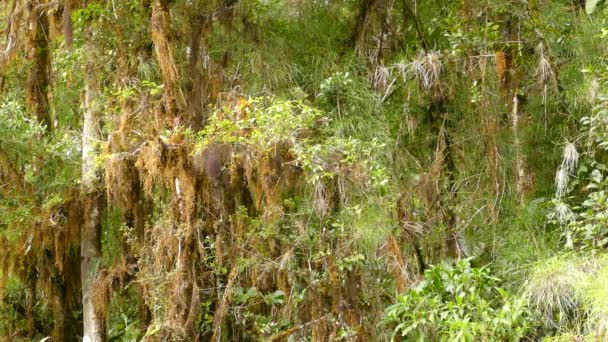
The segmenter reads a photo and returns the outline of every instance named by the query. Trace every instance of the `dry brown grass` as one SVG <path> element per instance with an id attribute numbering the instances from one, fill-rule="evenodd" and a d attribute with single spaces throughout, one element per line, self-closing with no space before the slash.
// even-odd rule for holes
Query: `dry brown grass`
<path id="1" fill-rule="evenodd" d="M 508 59 L 506 53 L 503 51 L 496 51 L 495 56 L 495 66 L 497 78 L 501 83 L 505 83 L 507 80 L 507 71 L 508 71 L 507 67 Z"/>
<path id="2" fill-rule="evenodd" d="M 112 155 L 108 160 L 105 167 L 105 182 L 108 202 L 112 205 L 122 209 L 129 210 L 138 203 L 138 196 L 140 189 L 140 183 L 139 174 L 135 166 L 135 158 L 129 153 L 124 152 Z"/>

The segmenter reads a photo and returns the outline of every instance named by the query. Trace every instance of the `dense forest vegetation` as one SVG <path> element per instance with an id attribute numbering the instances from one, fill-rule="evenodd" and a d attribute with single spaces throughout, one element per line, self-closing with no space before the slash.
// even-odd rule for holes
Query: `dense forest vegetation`
<path id="1" fill-rule="evenodd" d="M 607 341 L 608 337 L 608 6 L 599 0 L 3 0 L 0 4 L 0 341 Z"/>

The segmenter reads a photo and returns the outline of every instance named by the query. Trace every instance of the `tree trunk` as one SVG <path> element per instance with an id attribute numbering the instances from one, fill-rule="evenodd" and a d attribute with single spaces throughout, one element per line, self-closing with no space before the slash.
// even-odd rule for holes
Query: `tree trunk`
<path id="1" fill-rule="evenodd" d="M 516 189 L 518 203 L 523 204 L 524 202 L 527 185 L 527 178 L 521 145 L 519 129 L 520 114 L 519 113 L 519 101 L 517 95 L 516 91 L 513 99 L 511 119 L 512 126 L 513 142 L 515 157 L 515 167 Z"/>
<path id="2" fill-rule="evenodd" d="M 19 35 L 21 22 L 21 18 L 23 11 L 23 7 L 19 0 L 14 0 L 11 4 L 9 12 L 7 19 L 6 36 L 5 40 L 6 44 L 3 49 L 0 53 L 0 72 L 5 72 L 4 68 L 8 63 L 17 50 L 16 48 L 19 42 Z"/>
<path id="3" fill-rule="evenodd" d="M 46 126 L 46 131 L 49 132 L 53 129 L 49 111 L 48 90 L 49 84 L 50 62 L 50 53 L 48 41 L 49 33 L 49 29 L 48 16 L 46 10 L 40 8 L 41 2 L 32 0 L 27 2 L 28 20 L 28 30 L 27 53 L 29 65 L 29 69 L 26 88 L 26 102 L 28 111 L 34 114 L 39 123 Z"/>
<path id="4" fill-rule="evenodd" d="M 457 194 L 456 187 L 456 179 L 457 171 L 454 159 L 454 153 L 452 144 L 448 129 L 448 114 L 447 99 L 444 98 L 440 90 L 437 89 L 428 112 L 430 122 L 432 123 L 432 130 L 437 136 L 435 143 L 435 159 L 432 166 L 431 173 L 436 179 L 438 195 L 438 201 L 434 204 L 441 217 L 446 230 L 446 237 L 445 244 L 441 246 L 442 250 L 440 254 L 441 258 L 448 257 L 457 259 L 463 257 L 461 249 L 458 243 L 458 238 L 460 234 L 457 230 L 457 217 L 455 212 L 452 207 L 456 201 Z"/>
<path id="5" fill-rule="evenodd" d="M 89 25 L 86 32 L 86 50 L 88 54 L 86 69 L 82 150 L 82 189 L 85 200 L 83 226 L 81 232 L 81 276 L 84 334 L 83 340 L 94 342 L 103 341 L 105 333 L 103 313 L 94 304 L 92 299 L 93 289 L 101 257 L 101 215 L 103 203 L 100 188 L 100 178 L 95 169 L 94 162 L 96 154 L 96 144 L 100 138 L 100 113 L 97 102 L 100 94 L 100 87 L 95 65 L 100 54 L 94 41 L 93 30 Z"/>
<path id="6" fill-rule="evenodd" d="M 65 0 L 64 3 L 62 23 L 63 25 L 63 29 L 64 43 L 66 48 L 71 48 L 73 41 L 73 28 L 71 16 L 72 8 L 72 0 Z"/>
<path id="7" fill-rule="evenodd" d="M 178 98 L 179 94 L 178 73 L 173 54 L 170 37 L 171 25 L 171 20 L 168 0 L 157 0 L 152 4 L 151 35 L 155 48 L 156 56 L 161 72 L 164 85 L 163 102 L 163 112 L 158 119 L 163 120 L 171 127 L 175 126 L 178 118 Z M 161 127 L 165 126 L 161 123 Z"/>
<path id="8" fill-rule="evenodd" d="M 459 245 L 458 239 L 460 234 L 456 229 L 457 219 L 455 211 L 451 207 L 456 201 L 455 177 L 457 172 L 453 156 L 453 148 L 449 134 L 446 127 L 447 121 L 447 113 L 443 114 L 442 122 L 437 140 L 436 155 L 441 166 L 437 171 L 440 177 L 446 177 L 447 184 L 441 186 L 442 197 L 440 195 L 439 208 L 443 218 L 443 222 L 446 228 L 446 253 L 442 257 L 446 256 L 457 259 L 462 258 L 463 254 Z"/>
<path id="9" fill-rule="evenodd" d="M 356 49 L 354 50 L 360 51 L 363 45 L 366 30 L 369 24 L 370 17 L 377 0 L 363 0 L 358 14 L 356 19 L 356 23 L 349 44 Z"/>
<path id="10" fill-rule="evenodd" d="M 26 311 L 27 333 L 29 338 L 34 338 L 36 334 L 34 311 L 36 302 L 37 282 L 38 274 L 35 267 L 31 267 L 27 274 L 26 301 L 27 299 L 26 307 Z"/>
<path id="11" fill-rule="evenodd" d="M 521 77 L 523 77 L 521 69 L 515 60 L 520 45 L 509 47 L 502 57 L 497 56 L 497 61 L 504 58 L 501 68 L 497 66 L 497 70 L 504 69 L 502 76 L 499 71 L 499 76 L 502 82 L 502 90 L 505 106 L 510 109 L 511 114 L 510 117 L 514 149 L 514 165 L 513 165 L 516 190 L 516 198 L 519 204 L 523 203 L 526 194 L 530 189 L 531 181 L 526 164 L 527 157 L 521 147 L 521 125 L 524 118 L 524 113 L 520 110 L 518 92 Z M 517 29 L 517 21 L 512 18 L 508 18 L 505 22 L 505 31 L 503 36 L 506 41 L 520 41 L 519 29 Z"/>
<path id="12" fill-rule="evenodd" d="M 186 93 L 189 111 L 193 119 L 193 126 L 196 128 L 201 128 L 204 126 L 203 107 L 204 100 L 203 87 L 203 77 L 201 67 L 198 65 L 201 58 L 201 36 L 203 33 L 203 28 L 208 29 L 209 24 L 207 21 L 208 19 L 201 15 L 193 15 L 190 19 L 190 24 L 193 29 L 190 34 L 190 38 L 189 49 L 190 53 L 189 60 L 189 74 L 186 86 Z"/>

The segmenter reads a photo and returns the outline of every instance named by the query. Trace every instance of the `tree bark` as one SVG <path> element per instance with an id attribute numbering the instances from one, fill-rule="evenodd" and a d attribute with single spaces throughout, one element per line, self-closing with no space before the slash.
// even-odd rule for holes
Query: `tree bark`
<path id="1" fill-rule="evenodd" d="M 520 110 L 520 104 L 518 96 L 519 85 L 521 77 L 523 77 L 521 69 L 515 58 L 519 49 L 519 42 L 517 46 L 508 47 L 503 58 L 506 60 L 500 64 L 503 64 L 504 74 L 501 78 L 502 84 L 502 90 L 505 106 L 510 109 L 510 117 L 514 149 L 514 163 L 513 167 L 516 186 L 516 198 L 519 204 L 523 204 L 524 199 L 532 184 L 526 161 L 527 159 L 525 152 L 521 149 L 521 125 L 525 118 L 524 112 Z M 505 31 L 502 35 L 506 41 L 521 41 L 516 19 L 508 18 L 505 22 Z"/>
<path id="2" fill-rule="evenodd" d="M 71 48 L 73 41 L 73 25 L 71 17 L 72 7 L 72 0 L 65 0 L 63 10 L 63 18 L 62 18 L 64 42 L 66 48 Z"/>
<path id="3" fill-rule="evenodd" d="M 6 44 L 4 48 L 0 53 L 0 72 L 4 74 L 6 67 L 15 55 L 18 49 L 17 47 L 20 41 L 19 36 L 23 6 L 19 0 L 14 0 L 11 4 L 10 10 L 7 21 L 6 36 Z M 4 83 L 4 76 L 2 80 Z"/>
<path id="4" fill-rule="evenodd" d="M 82 150 L 82 189 L 85 200 L 83 226 L 81 232 L 81 270 L 84 341 L 99 342 L 105 340 L 104 314 L 94 304 L 92 297 L 96 277 L 101 257 L 101 215 L 103 204 L 100 187 L 100 177 L 96 172 L 94 162 L 96 154 L 96 145 L 100 138 L 100 112 L 97 101 L 100 95 L 100 86 L 95 64 L 99 56 L 99 52 L 94 40 L 94 29 L 89 25 L 86 30 L 86 51 L 88 52 L 86 69 Z"/>
<path id="5" fill-rule="evenodd" d="M 192 117 L 193 117 L 193 126 L 196 128 L 202 128 L 204 124 L 203 109 L 204 98 L 203 89 L 203 80 L 202 69 L 199 65 L 199 61 L 201 58 L 201 36 L 203 33 L 203 28 L 209 26 L 208 19 L 201 15 L 191 15 L 190 22 L 192 29 L 190 35 L 189 52 L 190 50 L 189 63 L 189 71 L 190 71 L 186 85 L 188 107 Z"/>
<path id="6" fill-rule="evenodd" d="M 48 16 L 46 10 L 40 8 L 41 2 L 32 0 L 27 2 L 28 22 L 29 30 L 28 34 L 27 49 L 28 62 L 30 63 L 26 87 L 26 102 L 28 111 L 34 114 L 39 123 L 46 126 L 46 132 L 52 131 L 52 123 L 49 110 L 48 91 L 49 86 L 50 62 L 50 53 L 48 41 L 49 33 L 49 29 Z"/>
<path id="7" fill-rule="evenodd" d="M 456 185 L 456 180 L 457 170 L 454 158 L 454 148 L 448 128 L 448 100 L 444 95 L 444 90 L 437 84 L 431 96 L 431 103 L 427 114 L 429 122 L 431 125 L 431 130 L 437 137 L 433 143 L 435 152 L 434 160 L 431 169 L 431 174 L 435 179 L 436 184 L 437 198 L 431 205 L 441 216 L 441 220 L 446 230 L 446 238 L 445 243 L 440 246 L 441 250 L 440 255 L 441 258 L 449 257 L 457 259 L 463 257 L 462 252 L 458 242 L 459 233 L 457 230 L 457 215 L 452 207 L 456 201 L 457 196 Z"/>
<path id="8" fill-rule="evenodd" d="M 170 126 L 174 126 L 178 118 L 178 99 L 179 93 L 178 74 L 177 69 L 173 55 L 170 36 L 171 27 L 171 20 L 168 0 L 155 0 L 152 6 L 151 35 L 155 48 L 156 56 L 161 72 L 164 84 L 163 103 L 164 115 L 161 115 L 160 119 L 165 119 Z"/>
<path id="9" fill-rule="evenodd" d="M 517 90 L 514 95 L 513 100 L 511 117 L 513 140 L 515 159 L 515 169 L 516 187 L 516 191 L 519 203 L 523 205 L 527 186 L 527 178 L 521 145 L 519 129 L 520 114 L 519 111 L 519 101 L 517 95 Z"/>
<path id="10" fill-rule="evenodd" d="M 370 19 L 371 13 L 378 0 L 363 0 L 358 14 L 356 20 L 355 28 L 354 28 L 349 44 L 357 50 L 361 49 L 364 39 L 366 30 Z"/>

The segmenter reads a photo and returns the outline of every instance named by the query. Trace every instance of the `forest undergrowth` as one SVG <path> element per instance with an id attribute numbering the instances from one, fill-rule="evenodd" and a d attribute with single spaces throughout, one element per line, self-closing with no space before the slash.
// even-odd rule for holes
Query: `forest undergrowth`
<path id="1" fill-rule="evenodd" d="M 598 0 L 436 0 L 327 0 L 8 0 L 0 3 L 0 341 L 602 341 L 608 339 L 608 6 Z"/>

